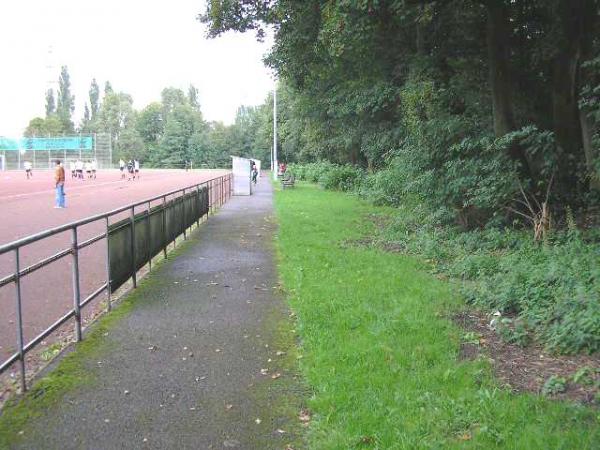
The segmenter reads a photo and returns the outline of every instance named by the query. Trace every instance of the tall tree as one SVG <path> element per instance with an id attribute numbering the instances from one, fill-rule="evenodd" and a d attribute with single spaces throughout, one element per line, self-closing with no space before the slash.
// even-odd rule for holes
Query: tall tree
<path id="1" fill-rule="evenodd" d="M 90 85 L 89 94 L 90 105 L 91 111 L 91 115 L 90 119 L 93 120 L 95 119 L 97 115 L 99 110 L 100 94 L 100 89 L 95 78 L 94 77 Z"/>
<path id="2" fill-rule="evenodd" d="M 64 131 L 62 127 L 63 125 L 56 115 L 53 115 L 44 119 L 39 117 L 32 119 L 29 123 L 24 133 L 24 137 L 49 137 L 62 135 Z"/>
<path id="3" fill-rule="evenodd" d="M 552 92 L 554 128 L 559 152 L 559 178 L 564 188 L 577 186 L 583 178 L 578 171 L 578 164 L 585 159 L 583 136 L 578 107 L 578 95 L 581 88 L 579 81 L 582 57 L 586 52 L 586 40 L 590 40 L 594 25 L 594 18 L 597 22 L 598 6 L 594 0 L 553 0 L 554 12 L 557 19 L 556 34 L 556 49 L 552 69 Z"/>
<path id="4" fill-rule="evenodd" d="M 58 98 L 56 112 L 57 110 L 57 115 L 63 124 L 65 132 L 70 133 L 74 132 L 74 126 L 71 118 L 75 108 L 75 97 L 71 92 L 71 84 L 67 66 L 62 66 L 59 81 Z"/>
<path id="5" fill-rule="evenodd" d="M 104 96 L 106 96 L 114 92 L 111 84 L 110 81 L 106 81 L 105 83 L 104 90 Z"/>
<path id="6" fill-rule="evenodd" d="M 45 99 L 45 106 L 46 116 L 47 118 L 55 114 L 56 112 L 56 105 L 53 88 L 49 88 L 46 92 Z"/>
<path id="7" fill-rule="evenodd" d="M 177 88 L 170 87 L 164 88 L 161 92 L 161 99 L 163 107 L 163 113 L 165 118 L 178 106 L 184 105 L 188 102 L 186 96 L 182 90 Z"/>
<path id="8" fill-rule="evenodd" d="M 194 85 L 190 84 L 187 97 L 189 103 L 191 107 L 197 111 L 200 111 L 200 106 L 198 96 L 198 90 Z"/>

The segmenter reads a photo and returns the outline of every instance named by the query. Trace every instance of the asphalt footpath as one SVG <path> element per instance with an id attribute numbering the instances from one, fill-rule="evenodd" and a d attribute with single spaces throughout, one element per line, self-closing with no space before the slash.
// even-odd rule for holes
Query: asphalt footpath
<path id="1" fill-rule="evenodd" d="M 278 365 L 289 352 L 278 336 L 290 313 L 279 290 L 274 258 L 273 237 L 276 227 L 273 215 L 272 188 L 268 180 L 262 177 L 252 197 L 234 197 L 216 214 L 194 231 L 178 253 L 152 272 L 147 283 L 141 283 L 142 298 L 136 301 L 133 311 L 115 325 L 106 335 L 107 349 L 86 362 L 94 381 L 67 393 L 61 402 L 26 424 L 16 448 L 36 449 L 286 449 L 292 436 L 297 413 L 279 415 L 280 397 L 289 395 L 286 391 L 299 389 L 297 379 Z"/>

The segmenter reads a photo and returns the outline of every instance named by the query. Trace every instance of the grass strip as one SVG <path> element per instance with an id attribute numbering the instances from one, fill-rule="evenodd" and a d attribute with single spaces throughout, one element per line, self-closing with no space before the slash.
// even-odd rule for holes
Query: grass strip
<path id="1" fill-rule="evenodd" d="M 374 233 L 373 224 L 367 218 L 369 214 L 385 214 L 386 210 L 369 204 L 349 195 L 321 190 L 312 185 L 298 183 L 295 189 L 276 192 L 276 209 L 280 226 L 277 238 L 280 273 L 292 307 L 298 317 L 298 330 L 302 348 L 301 368 L 313 392 L 310 404 L 313 415 L 308 438 L 311 449 L 498 448 L 524 449 L 595 448 L 600 440 L 598 411 L 584 406 L 554 401 L 535 395 L 517 395 L 500 386 L 493 376 L 488 360 L 462 361 L 458 360 L 461 332 L 448 317 L 465 305 L 450 285 L 431 276 L 417 259 L 350 244 Z"/>

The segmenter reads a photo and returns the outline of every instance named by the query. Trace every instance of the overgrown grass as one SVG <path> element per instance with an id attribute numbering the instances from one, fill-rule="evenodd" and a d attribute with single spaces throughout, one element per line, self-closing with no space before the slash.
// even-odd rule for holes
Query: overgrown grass
<path id="1" fill-rule="evenodd" d="M 536 341 L 542 344 L 550 351 L 560 353 L 592 353 L 600 351 L 600 250 L 600 235 L 596 229 L 579 230 L 571 216 L 564 228 L 552 231 L 543 243 L 533 242 L 532 233 L 523 224 L 506 222 L 507 218 L 500 213 L 489 220 L 486 227 L 467 230 L 456 225 L 456 211 L 433 201 L 437 197 L 432 192 L 416 187 L 412 176 L 403 165 L 394 164 L 374 174 L 366 176 L 358 169 L 325 162 L 289 166 L 300 179 L 317 182 L 326 189 L 351 191 L 375 204 L 391 205 L 395 208 L 388 226 L 378 228 L 375 240 L 385 242 L 404 252 L 427 260 L 433 272 L 445 274 L 461 282 L 461 291 L 470 303 L 483 310 L 504 312 L 512 317 L 517 316 L 527 342 Z"/>
<path id="2" fill-rule="evenodd" d="M 353 240 L 373 235 L 373 225 L 364 218 L 368 214 L 380 214 L 392 211 L 372 206 L 354 197 L 299 183 L 295 189 L 277 192 L 276 207 L 280 225 L 278 240 L 281 276 L 297 316 L 303 354 L 302 369 L 314 393 L 310 402 L 313 415 L 309 436 L 310 449 L 499 448 L 537 449 L 558 448 L 593 448 L 600 440 L 598 411 L 581 406 L 551 401 L 534 395 L 514 395 L 498 386 L 486 361 L 462 362 L 457 360 L 460 333 L 448 317 L 452 311 L 462 307 L 461 301 L 448 284 L 435 280 L 415 258 L 347 244 Z"/>

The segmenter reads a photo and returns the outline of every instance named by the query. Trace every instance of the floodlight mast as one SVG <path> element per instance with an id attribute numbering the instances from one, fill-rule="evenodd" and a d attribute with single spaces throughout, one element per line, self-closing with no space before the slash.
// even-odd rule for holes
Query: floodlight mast
<path id="1" fill-rule="evenodd" d="M 277 180 L 278 169 L 277 152 L 277 102 L 276 95 L 277 85 L 275 84 L 273 95 L 273 174 L 274 180 Z"/>

